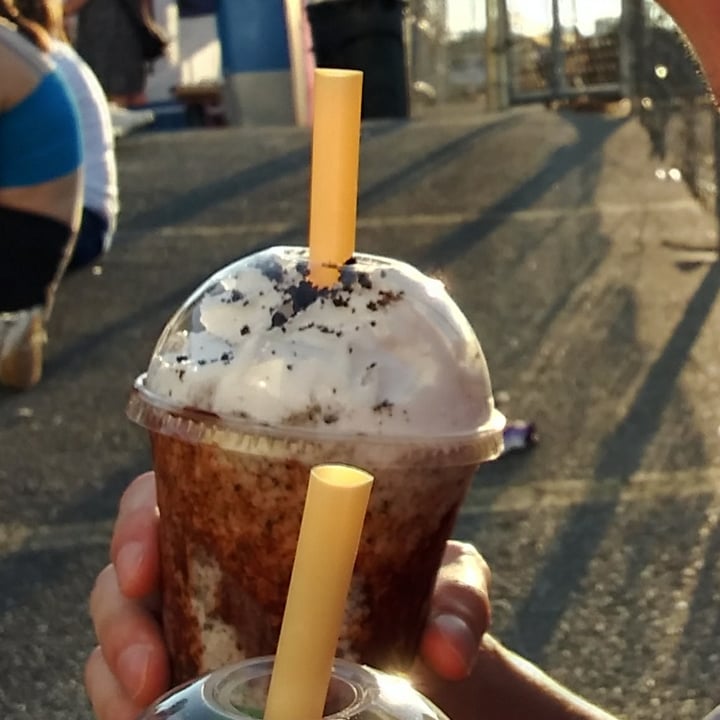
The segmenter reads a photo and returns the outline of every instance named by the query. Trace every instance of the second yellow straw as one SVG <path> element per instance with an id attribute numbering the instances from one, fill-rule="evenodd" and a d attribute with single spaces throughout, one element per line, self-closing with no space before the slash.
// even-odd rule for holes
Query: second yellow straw
<path id="1" fill-rule="evenodd" d="M 320 720 L 322 716 L 362 528 L 373 480 L 372 476 L 361 470 L 343 465 L 326 465 L 312 468 L 285 611 L 263 720 Z"/>

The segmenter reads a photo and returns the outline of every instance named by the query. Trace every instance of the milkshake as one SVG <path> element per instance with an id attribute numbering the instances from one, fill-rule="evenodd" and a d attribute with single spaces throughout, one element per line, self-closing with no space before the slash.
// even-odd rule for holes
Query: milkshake
<path id="1" fill-rule="evenodd" d="M 358 254 L 336 269 L 337 281 L 320 289 L 310 282 L 306 248 L 277 247 L 252 255 L 226 267 L 198 288 L 167 325 L 155 349 L 147 372 L 136 380 L 128 415 L 149 430 L 158 485 L 163 591 L 163 622 L 175 681 L 180 682 L 235 661 L 275 653 L 311 466 L 327 463 L 347 463 L 367 469 L 376 476 L 350 591 L 338 656 L 390 671 L 407 669 L 415 656 L 444 547 L 477 466 L 501 452 L 504 417 L 495 410 L 486 362 L 475 333 L 440 281 L 428 277 L 409 265 L 390 259 Z"/>

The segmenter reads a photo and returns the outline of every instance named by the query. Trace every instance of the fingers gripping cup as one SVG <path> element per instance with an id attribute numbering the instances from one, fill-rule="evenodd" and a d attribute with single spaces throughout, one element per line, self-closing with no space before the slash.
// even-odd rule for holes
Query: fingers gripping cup
<path id="1" fill-rule="evenodd" d="M 501 450 L 504 419 L 494 408 L 487 365 L 476 335 L 441 283 L 406 264 L 360 253 L 335 271 L 336 281 L 320 288 L 310 282 L 308 250 L 281 246 L 252 255 L 226 267 L 198 288 L 167 325 L 155 349 L 147 373 L 138 378 L 129 405 L 129 417 L 149 429 L 158 484 L 163 591 L 163 619 L 175 680 L 179 682 L 235 661 L 275 653 L 311 466 L 326 463 L 347 463 L 367 469 L 376 477 L 352 581 L 338 653 L 346 659 L 396 671 L 412 663 L 426 618 L 434 581 L 456 515 L 478 464 L 496 457 Z"/>

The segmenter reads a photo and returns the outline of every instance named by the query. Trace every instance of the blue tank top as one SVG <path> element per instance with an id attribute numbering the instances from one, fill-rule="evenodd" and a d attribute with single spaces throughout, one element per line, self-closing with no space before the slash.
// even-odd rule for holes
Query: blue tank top
<path id="1" fill-rule="evenodd" d="M 78 169 L 82 161 L 81 141 L 77 111 L 69 91 L 54 69 L 45 74 L 32 92 L 19 103 L 0 114 L 0 188 L 25 187 L 57 179 Z"/>

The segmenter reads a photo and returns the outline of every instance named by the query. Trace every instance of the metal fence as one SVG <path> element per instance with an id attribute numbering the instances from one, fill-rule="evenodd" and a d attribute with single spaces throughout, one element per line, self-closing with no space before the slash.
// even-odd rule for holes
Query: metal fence
<path id="1" fill-rule="evenodd" d="M 702 75 L 672 21 L 653 0 L 622 0 L 622 14 L 599 21 L 592 32 L 581 32 L 564 11 L 595 0 L 547 0 L 546 6 L 553 9 L 546 26 L 529 33 L 522 23 L 528 0 L 407 0 L 407 42 L 414 111 L 416 115 L 443 112 L 479 113 L 498 105 L 493 83 L 498 83 L 501 105 L 526 102 L 575 101 L 586 98 L 603 101 L 629 96 L 638 117 L 648 132 L 660 179 L 683 180 L 702 203 L 720 218 L 720 204 L 717 178 L 720 173 L 720 141 L 718 137 L 718 118 L 711 104 Z M 461 8 L 467 21 L 461 32 L 453 31 L 451 18 Z"/>
<path id="2" fill-rule="evenodd" d="M 485 111 L 485 98 L 487 75 L 486 68 L 487 52 L 484 28 L 486 9 L 485 0 L 407 0 L 407 23 L 406 44 L 408 49 L 409 73 L 414 115 L 443 112 L 476 113 Z M 451 21 L 457 10 L 457 3 L 462 1 L 464 25 L 461 32 L 455 31 Z"/>
<path id="3" fill-rule="evenodd" d="M 487 97 L 494 89 L 489 83 L 500 83 L 499 93 L 504 100 L 498 104 L 535 102 L 576 97 L 590 93 L 594 96 L 617 97 L 621 92 L 621 74 L 619 18 L 592 34 L 583 34 L 572 21 L 562 17 L 564 10 L 578 0 L 552 0 L 553 14 L 546 13 L 545 19 L 530 32 L 526 24 L 528 0 L 407 0 L 407 44 L 412 94 L 416 112 L 431 106 L 459 106 L 467 112 L 481 111 L 488 106 Z M 487 21 L 494 13 L 497 17 L 494 23 Z M 464 20 L 460 30 L 456 24 L 459 18 Z"/>
<path id="4" fill-rule="evenodd" d="M 522 9 L 525 5 L 517 0 L 505 0 L 504 7 L 507 29 L 509 100 L 514 103 L 569 99 L 590 94 L 596 97 L 619 97 L 621 93 L 621 55 L 620 18 L 609 18 L 591 34 L 581 33 L 576 18 L 562 18 L 564 4 L 557 0 L 551 3 L 552 11 L 547 27 L 528 33 Z"/>

